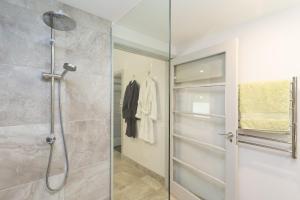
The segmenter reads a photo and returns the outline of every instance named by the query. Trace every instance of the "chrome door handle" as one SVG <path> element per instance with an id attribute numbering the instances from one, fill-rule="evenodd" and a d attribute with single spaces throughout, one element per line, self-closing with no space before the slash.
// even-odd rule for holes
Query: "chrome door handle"
<path id="1" fill-rule="evenodd" d="M 229 140 L 231 141 L 229 142 L 232 142 L 234 135 L 232 132 L 227 132 L 229 133 L 220 133 L 218 134 L 224 136 Z"/>

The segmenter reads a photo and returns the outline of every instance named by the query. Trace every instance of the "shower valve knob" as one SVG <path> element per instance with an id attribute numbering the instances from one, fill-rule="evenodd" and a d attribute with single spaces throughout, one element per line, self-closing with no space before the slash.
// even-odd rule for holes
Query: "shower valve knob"
<path id="1" fill-rule="evenodd" d="M 46 139 L 46 142 L 51 145 L 55 143 L 56 139 L 56 137 L 51 135 L 52 136 L 48 136 Z"/>

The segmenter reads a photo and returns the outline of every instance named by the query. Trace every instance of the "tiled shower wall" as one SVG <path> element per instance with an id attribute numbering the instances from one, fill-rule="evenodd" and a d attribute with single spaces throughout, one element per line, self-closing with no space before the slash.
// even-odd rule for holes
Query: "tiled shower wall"
<path id="1" fill-rule="evenodd" d="M 109 187 L 110 183 L 109 170 L 110 109 L 111 49 L 110 22 L 63 4 L 50 0 L 0 0 L 0 7 L 0 200 L 103 200 L 109 199 Z M 70 176 L 66 185 L 63 190 L 57 193 L 49 193 L 45 187 L 45 175 L 49 152 L 49 145 L 44 141 L 50 130 L 50 83 L 41 79 L 41 72 L 50 72 L 50 47 L 49 43 L 50 29 L 42 21 L 42 14 L 49 10 L 62 10 L 76 20 L 77 24 L 76 30 L 68 32 L 56 31 L 56 73 L 61 72 L 63 63 L 69 62 L 78 66 L 78 71 L 68 73 L 63 82 L 62 97 L 65 130 L 70 161 Z M 61 181 L 64 166 L 59 124 L 58 111 L 56 106 L 56 130 L 57 140 L 53 165 L 51 182 L 53 186 Z"/>

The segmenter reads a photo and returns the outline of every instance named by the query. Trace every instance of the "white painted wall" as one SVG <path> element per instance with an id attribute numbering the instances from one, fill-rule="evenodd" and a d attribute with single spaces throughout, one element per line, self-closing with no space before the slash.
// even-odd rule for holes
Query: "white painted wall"
<path id="1" fill-rule="evenodd" d="M 300 8 L 295 8 L 278 14 L 266 17 L 221 33 L 209 36 L 197 41 L 182 53 L 185 54 L 228 40 L 235 38 L 239 38 L 239 65 L 238 78 L 240 83 L 251 81 L 264 80 L 288 79 L 294 76 L 299 76 L 300 70 Z M 296 200 L 300 199 L 300 159 L 294 160 L 287 156 L 261 150 L 256 150 L 246 146 L 240 147 L 239 158 L 239 179 L 240 183 L 239 194 L 239 200 Z M 300 120 L 297 121 L 300 125 Z"/>
<path id="2" fill-rule="evenodd" d="M 151 71 L 151 76 L 156 82 L 158 105 L 158 120 L 154 124 L 155 136 L 156 144 L 150 144 L 138 139 L 133 139 L 125 136 L 125 130 L 126 126 L 123 120 L 122 133 L 122 153 L 126 156 L 137 162 L 147 168 L 164 177 L 166 176 L 167 160 L 168 160 L 167 153 L 168 145 L 167 147 L 168 129 L 168 82 L 169 84 L 168 75 L 168 62 L 136 54 L 114 49 L 114 71 L 122 74 L 122 98 L 123 98 L 125 89 L 129 82 L 135 74 L 135 80 L 141 84 L 146 77 L 149 70 Z"/>

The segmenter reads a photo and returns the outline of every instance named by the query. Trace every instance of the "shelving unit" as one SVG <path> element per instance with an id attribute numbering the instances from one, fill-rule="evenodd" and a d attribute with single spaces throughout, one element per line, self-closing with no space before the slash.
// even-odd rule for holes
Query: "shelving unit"
<path id="1" fill-rule="evenodd" d="M 234 107 L 237 102 L 236 65 L 236 55 L 238 42 L 235 40 L 196 53 L 172 60 L 170 86 L 171 84 L 171 102 L 170 115 L 171 142 L 170 151 L 171 157 L 170 161 L 171 179 L 171 193 L 181 199 L 195 200 L 208 199 L 216 199 L 237 200 L 235 195 L 237 163 L 236 150 L 235 131 L 237 128 L 237 109 Z M 215 191 L 208 193 L 206 191 Z"/>

